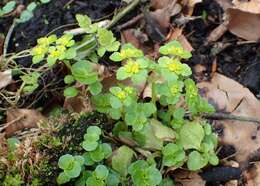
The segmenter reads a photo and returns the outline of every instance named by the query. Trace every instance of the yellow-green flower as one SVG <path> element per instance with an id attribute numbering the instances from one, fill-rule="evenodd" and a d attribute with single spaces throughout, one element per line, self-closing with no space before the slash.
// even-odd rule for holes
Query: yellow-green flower
<path id="1" fill-rule="evenodd" d="M 32 55 L 35 56 L 45 55 L 48 51 L 48 50 L 49 49 L 44 46 L 39 45 L 39 46 L 34 47 L 32 50 Z"/>
<path id="2" fill-rule="evenodd" d="M 118 97 L 121 101 L 122 99 L 122 101 L 126 99 L 127 95 L 125 91 L 122 90 L 120 91 L 115 94 L 117 98 Z"/>
<path id="3" fill-rule="evenodd" d="M 52 35 L 48 37 L 43 37 L 37 40 L 38 45 L 46 46 L 47 47 L 51 44 L 55 42 L 57 40 L 57 36 L 56 35 Z"/>
<path id="4" fill-rule="evenodd" d="M 180 43 L 178 41 L 174 40 L 175 41 L 172 41 L 161 47 L 160 46 L 159 52 L 164 55 L 169 55 L 176 56 L 180 58 L 187 59 L 191 57 L 191 53 L 188 51 L 184 50 L 184 49 Z"/>
<path id="5" fill-rule="evenodd" d="M 189 66 L 186 64 L 181 63 L 178 59 L 170 58 L 165 56 L 160 58 L 159 59 L 158 61 L 160 69 L 162 76 L 163 76 L 167 79 L 170 79 L 166 77 L 174 76 L 180 76 L 178 75 L 185 76 L 190 76 L 192 72 Z M 172 79 L 176 79 L 176 77 L 175 78 Z"/>
<path id="6" fill-rule="evenodd" d="M 125 71 L 130 74 L 135 74 L 139 72 L 140 70 L 140 65 L 137 63 L 131 60 L 129 60 L 125 66 Z"/>
<path id="7" fill-rule="evenodd" d="M 56 41 L 56 44 L 59 45 L 66 47 L 70 47 L 74 45 L 75 43 L 75 41 L 73 39 L 73 35 L 69 34 L 65 34 L 67 35 L 64 35 Z"/>

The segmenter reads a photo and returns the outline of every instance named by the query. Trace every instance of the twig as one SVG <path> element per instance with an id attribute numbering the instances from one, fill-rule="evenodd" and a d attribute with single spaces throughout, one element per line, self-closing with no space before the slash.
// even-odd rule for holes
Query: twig
<path id="1" fill-rule="evenodd" d="M 211 114 L 203 114 L 203 118 L 204 117 L 208 119 L 223 120 L 227 119 L 225 120 L 234 120 L 248 122 L 255 123 L 260 126 L 260 120 L 256 118 L 244 116 L 239 116 L 230 114 L 222 113 L 215 113 Z"/>
<path id="2" fill-rule="evenodd" d="M 10 28 L 11 29 L 9 29 L 4 42 L 3 57 L 4 60 L 7 53 L 8 45 L 12 34 L 15 26 L 16 26 L 17 22 L 15 18 L 14 20 Z"/>
<path id="3" fill-rule="evenodd" d="M 106 22 L 108 21 L 106 20 L 99 22 L 98 23 L 100 27 L 104 27 L 108 29 L 110 29 L 112 27 L 128 13 L 136 7 L 141 1 L 142 0 L 135 0 L 130 4 L 123 10 L 116 15 L 114 17 L 110 22 Z M 71 30 L 65 31 L 65 33 L 69 33 L 75 35 L 79 35 L 85 33 L 84 29 L 80 28 L 75 28 L 77 29 L 73 29 Z"/>
<path id="4" fill-rule="evenodd" d="M 128 13 L 136 7 L 141 1 L 142 0 L 133 0 L 132 3 L 129 4 L 125 9 L 120 12 L 115 16 L 107 27 L 108 29 L 112 27 L 122 18 Z"/>
<path id="5" fill-rule="evenodd" d="M 141 13 L 141 14 L 138 15 L 125 23 L 122 24 L 116 27 L 116 30 L 119 31 L 135 24 L 141 19 L 145 16 Z"/>

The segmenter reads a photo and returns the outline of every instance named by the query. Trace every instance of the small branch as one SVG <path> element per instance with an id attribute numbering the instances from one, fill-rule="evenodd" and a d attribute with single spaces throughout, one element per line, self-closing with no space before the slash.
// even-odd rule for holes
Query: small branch
<path id="1" fill-rule="evenodd" d="M 133 0 L 132 3 L 129 4 L 125 9 L 120 12 L 115 16 L 107 27 L 108 29 L 112 27 L 121 19 L 128 13 L 136 7 L 141 1 L 142 0 Z"/>
<path id="2" fill-rule="evenodd" d="M 202 115 L 203 117 L 208 119 L 223 120 L 235 120 L 239 121 L 250 122 L 255 123 L 260 126 L 260 120 L 256 118 L 244 116 L 239 116 L 230 114 L 222 113 L 214 113 L 212 114 L 204 114 Z"/>
<path id="3" fill-rule="evenodd" d="M 112 27 L 128 13 L 136 7 L 141 1 L 142 0 L 135 0 L 130 4 L 123 10 L 116 15 L 114 17 L 111 21 L 108 22 L 107 20 L 102 21 L 98 22 L 98 24 L 100 27 L 104 27 L 108 29 L 110 29 Z M 63 32 L 68 34 L 69 33 L 75 35 L 79 35 L 85 33 L 84 29 L 80 28 L 78 28 L 70 30 Z"/>
<path id="4" fill-rule="evenodd" d="M 144 17 L 143 13 L 142 13 L 138 15 L 127 22 L 120 25 L 116 27 L 116 30 L 119 31 L 126 28 L 131 26 L 135 24 L 141 19 Z"/>
<path id="5" fill-rule="evenodd" d="M 5 59 L 7 52 L 8 47 L 11 36 L 15 27 L 17 23 L 16 19 L 14 19 L 14 20 L 10 28 L 11 29 L 9 29 L 4 42 L 3 57 L 3 59 Z"/>

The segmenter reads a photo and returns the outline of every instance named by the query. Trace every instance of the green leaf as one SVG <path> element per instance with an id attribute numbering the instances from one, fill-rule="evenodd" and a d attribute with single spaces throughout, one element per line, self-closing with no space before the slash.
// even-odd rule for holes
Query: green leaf
<path id="1" fill-rule="evenodd" d="M 174 186 L 174 184 L 172 180 L 173 179 L 168 178 L 164 178 L 160 184 L 158 185 L 161 186 Z"/>
<path id="2" fill-rule="evenodd" d="M 116 77 L 118 80 L 123 80 L 129 77 L 130 77 L 129 73 L 127 73 L 124 67 L 121 67 L 117 70 Z"/>
<path id="3" fill-rule="evenodd" d="M 41 3 L 45 4 L 51 1 L 52 0 L 40 0 L 41 2 Z"/>
<path id="4" fill-rule="evenodd" d="M 74 59 L 77 55 L 77 50 L 74 48 L 68 48 L 70 49 L 66 50 L 65 55 L 65 59 Z"/>
<path id="5" fill-rule="evenodd" d="M 90 24 L 91 26 L 91 20 L 87 15 L 83 15 L 77 14 L 76 17 L 76 21 L 77 19 L 78 23 L 81 28 L 88 28 L 89 26 Z"/>
<path id="6" fill-rule="evenodd" d="M 84 160 L 85 162 L 84 157 L 77 155 L 78 156 L 74 156 L 74 159 L 78 162 L 79 162 L 81 166 L 84 165 Z"/>
<path id="7" fill-rule="evenodd" d="M 70 98 L 68 97 L 73 97 L 77 96 L 79 91 L 77 91 L 79 90 L 74 87 L 67 87 L 64 91 L 64 96 Z"/>
<path id="8" fill-rule="evenodd" d="M 98 142 L 94 141 L 83 141 L 82 144 L 82 148 L 83 146 L 84 150 L 89 151 L 94 151 L 98 146 Z"/>
<path id="9" fill-rule="evenodd" d="M 3 15 L 9 13 L 14 10 L 16 3 L 15 1 L 11 1 L 9 2 L 2 8 L 3 14 Z"/>
<path id="10" fill-rule="evenodd" d="M 98 77 L 97 72 L 94 72 L 91 63 L 88 61 L 81 60 L 83 61 L 79 61 L 73 64 L 71 69 L 72 73 L 72 74 L 76 80 L 83 84 L 87 84 L 87 85 L 95 83 L 97 80 L 98 82 Z"/>
<path id="11" fill-rule="evenodd" d="M 100 180 L 105 180 L 108 176 L 109 172 L 106 166 L 102 165 L 98 165 L 95 170 L 94 173 L 97 179 L 98 178 Z"/>
<path id="12" fill-rule="evenodd" d="M 96 177 L 92 176 L 88 178 L 86 182 L 86 186 L 105 186 L 105 185 L 104 181 L 100 180 L 99 181 Z"/>
<path id="13" fill-rule="evenodd" d="M 44 55 L 37 55 L 33 56 L 32 60 L 33 64 L 36 64 L 40 62 L 44 59 Z"/>
<path id="14" fill-rule="evenodd" d="M 64 169 L 62 170 L 69 169 L 70 169 L 71 165 L 71 163 L 72 165 L 74 161 L 74 157 L 72 155 L 68 154 L 64 155 L 59 158 L 58 164 L 59 168 Z"/>
<path id="15" fill-rule="evenodd" d="M 87 133 L 91 133 L 99 136 L 99 135 L 103 134 L 102 133 L 101 129 L 97 126 L 90 126 L 89 128 L 88 126 Z"/>
<path id="16" fill-rule="evenodd" d="M 106 143 L 103 143 L 100 145 L 104 154 L 104 158 L 107 158 L 105 159 L 109 158 L 112 153 L 112 149 L 110 145 Z"/>
<path id="17" fill-rule="evenodd" d="M 122 61 L 123 59 L 120 53 L 118 52 L 114 52 L 109 58 L 113 61 L 118 62 Z"/>
<path id="18" fill-rule="evenodd" d="M 118 109 L 122 107 L 122 103 L 121 103 L 120 99 L 116 98 L 118 97 L 112 96 L 110 98 L 110 103 L 113 108 Z"/>
<path id="19" fill-rule="evenodd" d="M 184 124 L 180 130 L 180 141 L 183 146 L 185 150 L 190 149 L 195 149 L 199 150 L 201 145 L 201 143 L 204 137 L 204 132 L 203 128 L 199 123 L 191 122 L 186 122 L 188 123 Z"/>
<path id="20" fill-rule="evenodd" d="M 74 160 L 73 162 L 73 166 L 69 169 L 65 169 L 64 172 L 71 178 L 75 178 L 79 176 L 81 172 L 81 164 L 77 161 Z"/>
<path id="21" fill-rule="evenodd" d="M 185 109 L 181 108 L 176 108 L 178 109 L 174 110 L 173 117 L 176 119 L 183 119 L 183 118 L 185 114 Z"/>
<path id="22" fill-rule="evenodd" d="M 109 108 L 109 114 L 111 118 L 115 120 L 119 120 L 121 117 L 121 111 L 118 109 L 111 108 L 110 110 Z"/>
<path id="23" fill-rule="evenodd" d="M 102 84 L 98 81 L 94 83 L 89 85 L 89 90 L 92 95 L 96 95 L 100 93 L 101 93 L 102 89 Z"/>
<path id="24" fill-rule="evenodd" d="M 115 171 L 110 171 L 108 176 L 106 180 L 106 182 L 107 186 L 118 186 L 120 182 L 120 175 L 114 172 Z"/>
<path id="25" fill-rule="evenodd" d="M 82 155 L 84 159 L 84 164 L 87 166 L 91 166 L 95 164 L 95 163 L 91 158 L 89 153 L 87 152 L 86 152 Z"/>
<path id="26" fill-rule="evenodd" d="M 60 173 L 57 179 L 57 183 L 60 185 L 66 183 L 70 181 L 70 177 L 65 173 L 63 172 L 61 173 Z"/>
<path id="27" fill-rule="evenodd" d="M 27 10 L 31 12 L 37 7 L 37 4 L 35 2 L 31 2 L 27 7 Z"/>
<path id="28" fill-rule="evenodd" d="M 126 146 L 121 146 L 115 153 L 112 157 L 112 168 L 118 172 L 121 176 L 126 177 L 128 173 L 127 171 L 129 166 L 131 163 L 132 159 L 134 155 L 134 151 L 128 147 Z"/>
<path id="29" fill-rule="evenodd" d="M 73 76 L 71 75 L 66 75 L 64 79 L 64 81 L 66 84 L 70 84 L 74 82 L 75 80 Z"/>
<path id="30" fill-rule="evenodd" d="M 163 161 L 164 165 L 169 167 L 174 166 L 181 166 L 183 161 L 185 160 L 185 153 L 182 147 L 179 146 L 173 143 L 169 143 L 164 147 L 162 151 L 163 155 Z"/>
<path id="31" fill-rule="evenodd" d="M 100 162 L 101 161 L 105 158 L 105 154 L 101 145 L 100 145 L 93 151 L 89 152 L 90 154 L 91 159 L 96 162 Z"/>
<path id="32" fill-rule="evenodd" d="M 47 63 L 50 68 L 52 66 L 56 63 L 57 59 L 58 58 L 53 58 L 49 56 L 47 58 Z"/>
<path id="33" fill-rule="evenodd" d="M 13 137 L 7 139 L 8 150 L 11 152 L 12 152 L 19 146 L 20 142 L 17 138 Z"/>
<path id="34" fill-rule="evenodd" d="M 101 46 L 101 48 L 100 46 L 97 50 L 97 54 L 100 56 L 98 57 L 103 57 L 106 51 L 106 48 Z"/>
<path id="35" fill-rule="evenodd" d="M 189 154 L 187 164 L 189 170 L 195 171 L 200 169 L 207 165 L 208 161 L 204 156 L 203 158 L 203 155 L 196 151 L 193 151 Z"/>
<path id="36" fill-rule="evenodd" d="M 219 158 L 215 155 L 217 154 L 214 154 L 210 155 L 209 159 L 209 163 L 214 166 L 218 165 L 219 163 Z"/>
<path id="37" fill-rule="evenodd" d="M 118 50 L 120 46 L 120 42 L 118 41 L 116 41 L 111 44 L 107 46 L 106 47 L 107 51 L 111 52 L 115 51 L 119 51 Z"/>
<path id="38" fill-rule="evenodd" d="M 114 40 L 115 42 L 115 37 L 114 39 L 112 31 L 110 31 L 104 28 L 99 28 L 98 31 L 98 41 L 100 45 L 105 47 L 110 45 L 110 43 L 111 45 Z"/>

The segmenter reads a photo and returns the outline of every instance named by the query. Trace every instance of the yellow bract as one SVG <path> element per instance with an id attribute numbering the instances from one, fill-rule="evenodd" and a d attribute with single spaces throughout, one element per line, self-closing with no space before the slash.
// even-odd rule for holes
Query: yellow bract
<path id="1" fill-rule="evenodd" d="M 132 61 L 129 61 L 125 66 L 126 72 L 131 74 L 135 74 L 139 72 L 140 70 L 140 65 L 139 64 Z"/>
<path id="2" fill-rule="evenodd" d="M 124 90 L 128 93 L 126 94 L 131 94 L 129 95 L 133 94 L 133 90 L 134 91 L 132 87 L 126 87 Z"/>
<path id="3" fill-rule="evenodd" d="M 170 89 L 171 93 L 171 94 L 175 95 L 179 93 L 181 90 L 179 86 L 177 85 L 173 85 L 173 87 L 172 85 Z"/>
<path id="4" fill-rule="evenodd" d="M 125 99 L 127 95 L 125 91 L 119 91 L 116 95 L 120 100 L 124 100 Z"/>
<path id="5" fill-rule="evenodd" d="M 39 55 L 43 55 L 49 50 L 45 47 L 43 46 L 37 46 L 35 47 L 34 47 L 32 51 L 33 55 L 36 55 L 34 56 Z"/>
<path id="6" fill-rule="evenodd" d="M 184 55 L 182 54 L 186 51 L 182 48 L 178 47 L 172 47 L 167 50 L 169 54 L 175 55 L 178 56 Z"/>
<path id="7" fill-rule="evenodd" d="M 122 58 L 124 59 L 130 57 L 134 55 L 135 51 L 132 50 L 134 49 L 130 49 L 129 48 L 122 50 L 120 53 Z"/>
<path id="8" fill-rule="evenodd" d="M 167 65 L 167 66 L 169 70 L 178 74 L 181 73 L 182 69 L 182 68 L 181 64 L 175 61 L 172 62 Z"/>

